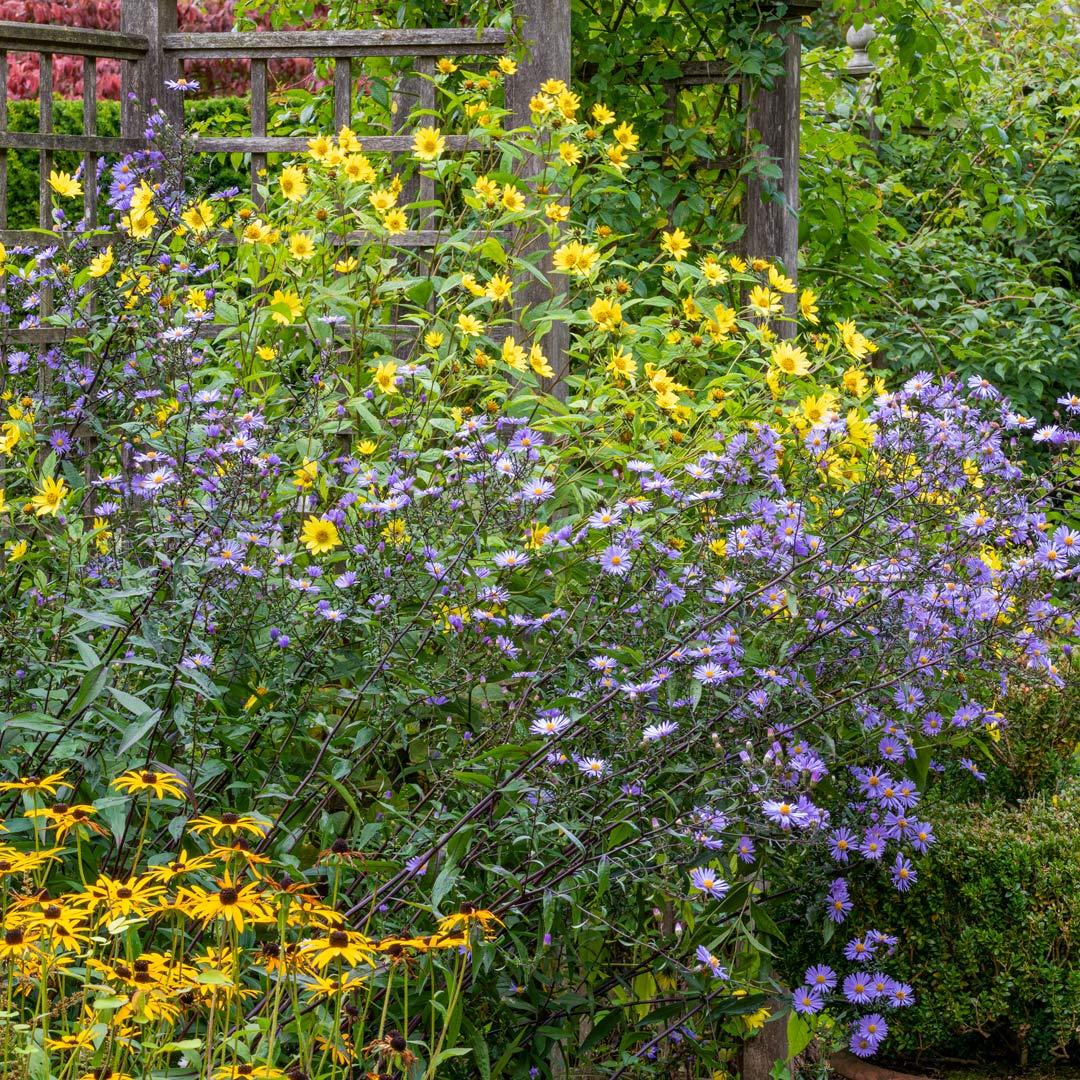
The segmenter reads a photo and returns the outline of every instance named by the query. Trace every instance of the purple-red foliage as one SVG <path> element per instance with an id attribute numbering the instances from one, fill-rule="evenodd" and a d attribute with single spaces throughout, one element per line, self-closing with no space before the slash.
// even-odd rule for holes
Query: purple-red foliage
<path id="1" fill-rule="evenodd" d="M 0 19 L 19 22 L 72 26 L 89 29 L 120 30 L 120 0 L 4 0 L 0 0 Z M 203 93 L 214 95 L 245 94 L 249 87 L 249 64 L 243 60 L 193 60 L 185 63 L 185 75 L 199 81 Z M 178 26 L 183 31 L 222 32 L 233 29 L 235 0 L 178 0 Z M 36 97 L 39 85 L 38 55 L 13 53 L 9 55 L 8 96 L 16 100 Z M 56 56 L 54 64 L 54 86 L 57 96 L 78 99 L 83 93 L 82 57 Z M 311 60 L 293 58 L 273 62 L 270 69 L 277 86 L 312 85 L 313 71 Z M 99 99 L 120 99 L 120 60 L 98 59 L 97 64 L 97 95 Z"/>

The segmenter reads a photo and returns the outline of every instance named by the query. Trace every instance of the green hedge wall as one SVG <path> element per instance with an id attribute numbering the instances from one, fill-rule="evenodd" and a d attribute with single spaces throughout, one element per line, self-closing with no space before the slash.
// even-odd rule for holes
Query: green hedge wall
<path id="1" fill-rule="evenodd" d="M 38 153 L 30 151 L 8 151 L 8 228 L 36 228 L 38 224 Z M 188 126 L 208 124 L 219 134 L 246 134 L 249 130 L 250 107 L 247 98 L 205 98 L 185 101 L 185 119 Z M 230 161 L 223 155 L 197 155 L 191 172 L 197 189 L 213 190 L 236 185 L 246 189 L 250 178 L 242 163 Z M 61 134 L 82 134 L 82 102 L 56 98 L 54 102 L 54 130 Z M 38 101 L 8 101 L 8 129 L 19 132 L 37 132 L 39 123 Z M 118 136 L 120 132 L 120 104 L 114 101 L 98 102 L 98 135 Z M 54 168 L 71 172 L 79 166 L 80 158 L 76 153 L 57 153 Z M 81 206 L 73 201 L 66 209 L 72 217 L 81 213 Z"/>
<path id="2" fill-rule="evenodd" d="M 1066 1055 L 1080 1061 L 1080 787 L 1074 785 L 1059 796 L 1041 795 L 1018 806 L 978 803 L 934 807 L 927 818 L 934 821 L 938 841 L 918 864 L 919 881 L 906 896 L 881 882 L 869 891 L 853 887 L 860 874 L 849 875 L 860 924 L 840 926 L 828 947 L 822 951 L 820 929 L 788 932 L 790 977 L 801 979 L 801 968 L 823 954 L 843 973 L 853 968 L 841 955 L 844 942 L 869 926 L 900 936 L 897 953 L 880 965 L 887 973 L 910 982 L 916 990 L 915 1006 L 889 1012 L 890 1034 L 881 1057 L 931 1067 L 942 1058 L 974 1058 L 1001 1063 L 1036 1064 Z"/>

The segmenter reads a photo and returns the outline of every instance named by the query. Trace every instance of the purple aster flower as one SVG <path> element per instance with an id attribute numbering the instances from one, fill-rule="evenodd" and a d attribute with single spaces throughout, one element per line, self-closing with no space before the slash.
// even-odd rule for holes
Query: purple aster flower
<path id="1" fill-rule="evenodd" d="M 572 725 L 573 720 L 558 710 L 544 710 L 531 724 L 530 730 L 533 734 L 549 736 L 555 736 L 560 734 Z M 582 772 L 594 772 L 597 770 L 588 770 L 583 768 Z M 584 759 L 589 762 L 597 759 Z"/>
<path id="2" fill-rule="evenodd" d="M 969 758 L 961 758 L 961 767 L 972 774 L 978 781 L 984 781 L 986 778 L 985 774 L 978 770 L 974 762 Z"/>
<path id="3" fill-rule="evenodd" d="M 785 831 L 790 830 L 792 826 L 801 827 L 807 824 L 809 820 L 808 815 L 797 804 L 780 801 L 764 801 L 762 809 L 767 819 L 778 825 Z"/>
<path id="4" fill-rule="evenodd" d="M 739 860 L 744 863 L 753 863 L 755 859 L 755 845 L 750 837 L 744 836 L 739 839 L 736 850 Z"/>
<path id="5" fill-rule="evenodd" d="M 966 385 L 971 390 L 971 396 L 977 400 L 995 400 L 1000 397 L 1000 393 L 989 380 L 984 377 L 977 375 L 973 375 L 968 378 Z"/>
<path id="6" fill-rule="evenodd" d="M 894 982 L 889 991 L 889 1001 L 892 1007 L 905 1007 L 913 1005 L 915 1000 L 915 996 L 912 987 L 908 984 L 901 982 Z"/>
<path id="7" fill-rule="evenodd" d="M 875 1045 L 880 1044 L 886 1037 L 888 1033 L 888 1026 L 882 1015 L 875 1013 L 871 1013 L 861 1018 L 858 1024 L 857 1034 Z"/>
<path id="8" fill-rule="evenodd" d="M 858 847 L 859 852 L 866 858 L 873 861 L 879 861 L 884 855 L 886 844 L 885 834 L 881 828 L 875 826 L 868 829 Z"/>
<path id="9" fill-rule="evenodd" d="M 876 946 L 868 934 L 864 937 L 858 937 L 848 942 L 844 949 L 844 955 L 846 959 L 854 961 L 862 960 L 872 956 Z"/>
<path id="10" fill-rule="evenodd" d="M 834 860 L 840 863 L 847 863 L 849 859 L 849 854 L 856 846 L 855 834 L 848 829 L 842 827 L 836 829 L 830 834 L 831 856 Z"/>
<path id="11" fill-rule="evenodd" d="M 820 989 L 813 986 L 805 985 L 800 987 L 793 992 L 793 1007 L 796 1013 L 803 1014 L 813 1014 L 821 1011 L 825 1003 L 824 995 Z"/>
<path id="12" fill-rule="evenodd" d="M 577 767 L 582 774 L 593 778 L 598 778 L 604 775 L 608 769 L 608 763 L 603 759 L 592 757 L 586 757 L 581 759 L 577 763 Z"/>
<path id="13" fill-rule="evenodd" d="M 52 433 L 49 440 L 50 445 L 57 456 L 63 456 L 71 449 L 72 441 L 70 435 L 64 431 L 58 430 Z"/>
<path id="14" fill-rule="evenodd" d="M 917 873 L 911 861 L 898 852 L 891 870 L 892 879 L 896 888 L 902 892 L 906 892 L 917 879 Z"/>
<path id="15" fill-rule="evenodd" d="M 655 741 L 672 734 L 677 731 L 679 726 L 677 722 L 669 720 L 655 724 L 646 726 L 643 730 L 642 735 L 642 741 L 647 742 Z"/>
<path id="16" fill-rule="evenodd" d="M 843 924 L 848 914 L 853 908 L 853 904 L 850 900 L 846 882 L 841 877 L 833 882 L 828 895 L 827 914 L 830 920 L 837 924 Z"/>
<path id="17" fill-rule="evenodd" d="M 850 1051 L 859 1058 L 868 1058 L 872 1056 L 878 1048 L 878 1044 L 856 1030 L 850 1037 L 849 1046 Z"/>
<path id="18" fill-rule="evenodd" d="M 521 492 L 521 496 L 524 500 L 538 503 L 546 501 L 554 494 L 555 488 L 551 482 L 541 479 L 530 482 Z"/>
<path id="19" fill-rule="evenodd" d="M 632 562 L 630 552 L 626 547 L 618 544 L 612 544 L 599 555 L 599 564 L 604 572 L 617 576 L 624 576 L 629 573 L 632 568 Z"/>
<path id="20" fill-rule="evenodd" d="M 691 887 L 717 899 L 722 899 L 730 889 L 729 884 L 721 878 L 718 872 L 706 867 L 699 867 L 691 870 Z"/>
<path id="21" fill-rule="evenodd" d="M 843 992 L 848 1001 L 853 1004 L 865 1004 L 872 1000 L 871 978 L 869 974 L 860 971 L 847 976 L 843 983 Z"/>
<path id="22" fill-rule="evenodd" d="M 920 822 L 913 822 L 911 826 L 910 838 L 912 846 L 918 853 L 925 853 L 936 840 L 931 825 Z"/>
<path id="23" fill-rule="evenodd" d="M 494 558 L 494 564 L 500 568 L 515 568 L 522 567 L 528 564 L 529 558 L 527 554 L 511 550 L 507 550 L 498 553 Z"/>
<path id="24" fill-rule="evenodd" d="M 714 955 L 703 945 L 699 945 L 696 950 L 696 958 L 706 967 L 712 978 L 724 979 L 728 979 L 728 972 Z"/>
<path id="25" fill-rule="evenodd" d="M 820 964 L 808 968 L 804 977 L 806 983 L 824 993 L 835 988 L 837 981 L 835 971 L 826 965 Z"/>

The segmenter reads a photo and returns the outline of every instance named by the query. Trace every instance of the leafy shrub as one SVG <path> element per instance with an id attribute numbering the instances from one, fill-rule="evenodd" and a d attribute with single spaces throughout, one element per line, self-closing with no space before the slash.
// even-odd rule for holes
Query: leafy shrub
<path id="1" fill-rule="evenodd" d="M 145 1070 L 152 1054 L 198 1078 L 299 1071 L 323 1080 L 387 1064 L 380 1042 L 396 1029 L 414 1060 L 409 1079 L 550 1072 L 552 1056 L 617 1075 L 713 1074 L 782 997 L 799 1040 L 828 1001 L 856 1050 L 871 1053 L 885 1032 L 826 983 L 784 988 L 774 957 L 783 944 L 772 914 L 791 888 L 813 896 L 819 924 L 859 923 L 848 950 L 885 950 L 892 938 L 852 912 L 847 877 L 824 882 L 817 863 L 848 829 L 877 839 L 850 877 L 913 886 L 925 831 L 904 814 L 936 787 L 964 783 L 1004 720 L 991 704 L 1010 680 L 1060 686 L 1054 653 L 1077 625 L 1061 582 L 1077 563 L 1077 538 L 1047 499 L 1078 438 L 1062 426 L 1032 436 L 1053 451 L 1038 474 L 1010 460 L 1008 438 L 1028 430 L 988 381 L 915 379 L 892 391 L 866 369 L 875 347 L 852 323 L 826 324 L 812 291 L 797 297 L 802 337 L 782 343 L 772 326 L 794 286 L 777 266 L 697 245 L 681 230 L 664 231 L 643 264 L 589 208 L 625 198 L 638 151 L 636 129 L 549 83 L 527 128 L 506 134 L 498 101 L 509 58 L 490 70 L 440 68 L 437 111 L 413 117 L 409 160 L 366 152 L 347 127 L 265 177 L 261 196 L 187 188 L 186 154 L 154 119 L 155 142 L 102 179 L 122 236 L 89 238 L 68 224 L 79 183 L 53 175 L 58 230 L 46 251 L 4 253 L 7 310 L 27 326 L 61 330 L 57 345 L 3 351 L 0 677 L 10 853 L 36 890 L 4 895 L 12 953 L 5 1044 L 35 1067 Z M 182 853 L 199 862 L 183 883 L 147 890 Z M 886 978 L 878 1008 L 911 1004 L 913 988 Z M 566 372 L 547 342 L 555 326 L 569 336 Z M 138 958 L 159 978 L 153 992 L 132 987 Z M 161 776 L 171 778 L 166 799 L 142 798 Z M 197 973 L 190 958 L 209 943 L 218 951 Z"/>
<path id="2" fill-rule="evenodd" d="M 906 900 L 887 890 L 860 894 L 859 902 L 875 925 L 905 928 L 890 962 L 898 974 L 921 988 L 915 1006 L 895 1015 L 890 1036 L 891 1055 L 932 1065 L 937 1057 L 976 1057 L 994 1062 L 1035 1063 L 1077 1054 L 1080 1023 L 1080 966 L 1077 961 L 1076 927 L 1080 925 L 1080 793 L 1074 785 L 1059 797 L 1037 797 L 1017 807 L 972 801 L 934 806 L 939 841 L 920 865 L 919 885 Z M 807 957 L 819 955 L 817 942 L 801 942 Z"/>
<path id="3" fill-rule="evenodd" d="M 803 90 L 808 123 L 803 125 L 800 239 L 807 268 L 827 284 L 839 312 L 858 317 L 882 346 L 881 360 L 902 375 L 928 371 L 991 375 L 1023 414 L 1047 419 L 1054 400 L 1073 386 L 1080 370 L 1080 307 L 1076 287 L 1080 261 L 1080 204 L 1075 165 L 1080 146 L 1075 118 L 1077 26 L 1047 0 L 991 8 L 967 1 L 917 11 L 901 0 L 886 0 L 874 7 L 878 72 L 869 83 L 853 84 L 843 76 L 848 52 L 838 32 L 861 16 L 844 0 L 838 24 L 821 19 L 817 47 L 807 54 Z"/>

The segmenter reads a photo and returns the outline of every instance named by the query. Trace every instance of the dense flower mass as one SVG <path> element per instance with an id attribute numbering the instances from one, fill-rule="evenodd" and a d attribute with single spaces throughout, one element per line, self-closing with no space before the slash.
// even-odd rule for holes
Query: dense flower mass
<path id="1" fill-rule="evenodd" d="M 501 156 L 497 88 L 513 62 L 479 74 L 447 60 L 436 77 L 456 89 L 442 114 L 414 124 L 408 162 L 368 152 L 351 129 L 311 137 L 308 153 L 274 167 L 260 199 L 183 189 L 183 152 L 155 117 L 151 148 L 100 170 L 118 239 L 103 249 L 64 216 L 74 180 L 56 178 L 56 246 L 5 253 L 8 313 L 24 328 L 64 327 L 59 344 L 3 352 L 0 448 L 0 594 L 10 615 L 0 630 L 9 831 L 1 858 L 11 1015 L 48 1017 L 39 1052 L 136 1074 L 148 1046 L 196 1076 L 352 1075 L 353 1066 L 414 1076 L 472 1075 L 467 1056 L 494 1053 L 540 1070 L 596 956 L 615 956 L 634 981 L 593 987 L 618 1036 L 579 1049 L 641 1076 L 729 1058 L 780 992 L 809 1031 L 823 1010 L 842 1021 L 853 1052 L 872 1054 L 918 991 L 887 972 L 904 928 L 868 926 L 850 882 L 917 891 L 920 856 L 936 839 L 925 796 L 937 783 L 974 783 L 1008 719 L 998 704 L 1013 679 L 1059 685 L 1076 630 L 1070 589 L 1080 551 L 1057 485 L 1077 438 L 1064 424 L 1031 433 L 1054 452 L 1043 476 L 1020 467 L 1014 447 L 1028 432 L 992 387 L 921 375 L 890 388 L 867 366 L 875 346 L 850 323 L 826 324 L 815 292 L 798 296 L 802 337 L 777 339 L 790 278 L 771 262 L 699 249 L 682 228 L 658 235 L 652 263 L 629 265 L 589 213 L 635 165 L 635 130 L 551 80 L 533 102 L 534 126 L 515 138 L 541 175 L 515 175 Z M 798 890 L 828 937 L 845 926 L 844 969 L 814 964 L 796 989 L 778 990 L 776 900 Z M 558 321 L 570 329 L 565 395 L 544 391 L 560 363 L 546 331 Z M 547 288 L 543 302 L 514 306 L 527 281 Z M 421 255 L 410 229 L 438 237 Z M 665 1000 L 659 1019 L 637 1001 Z"/>

